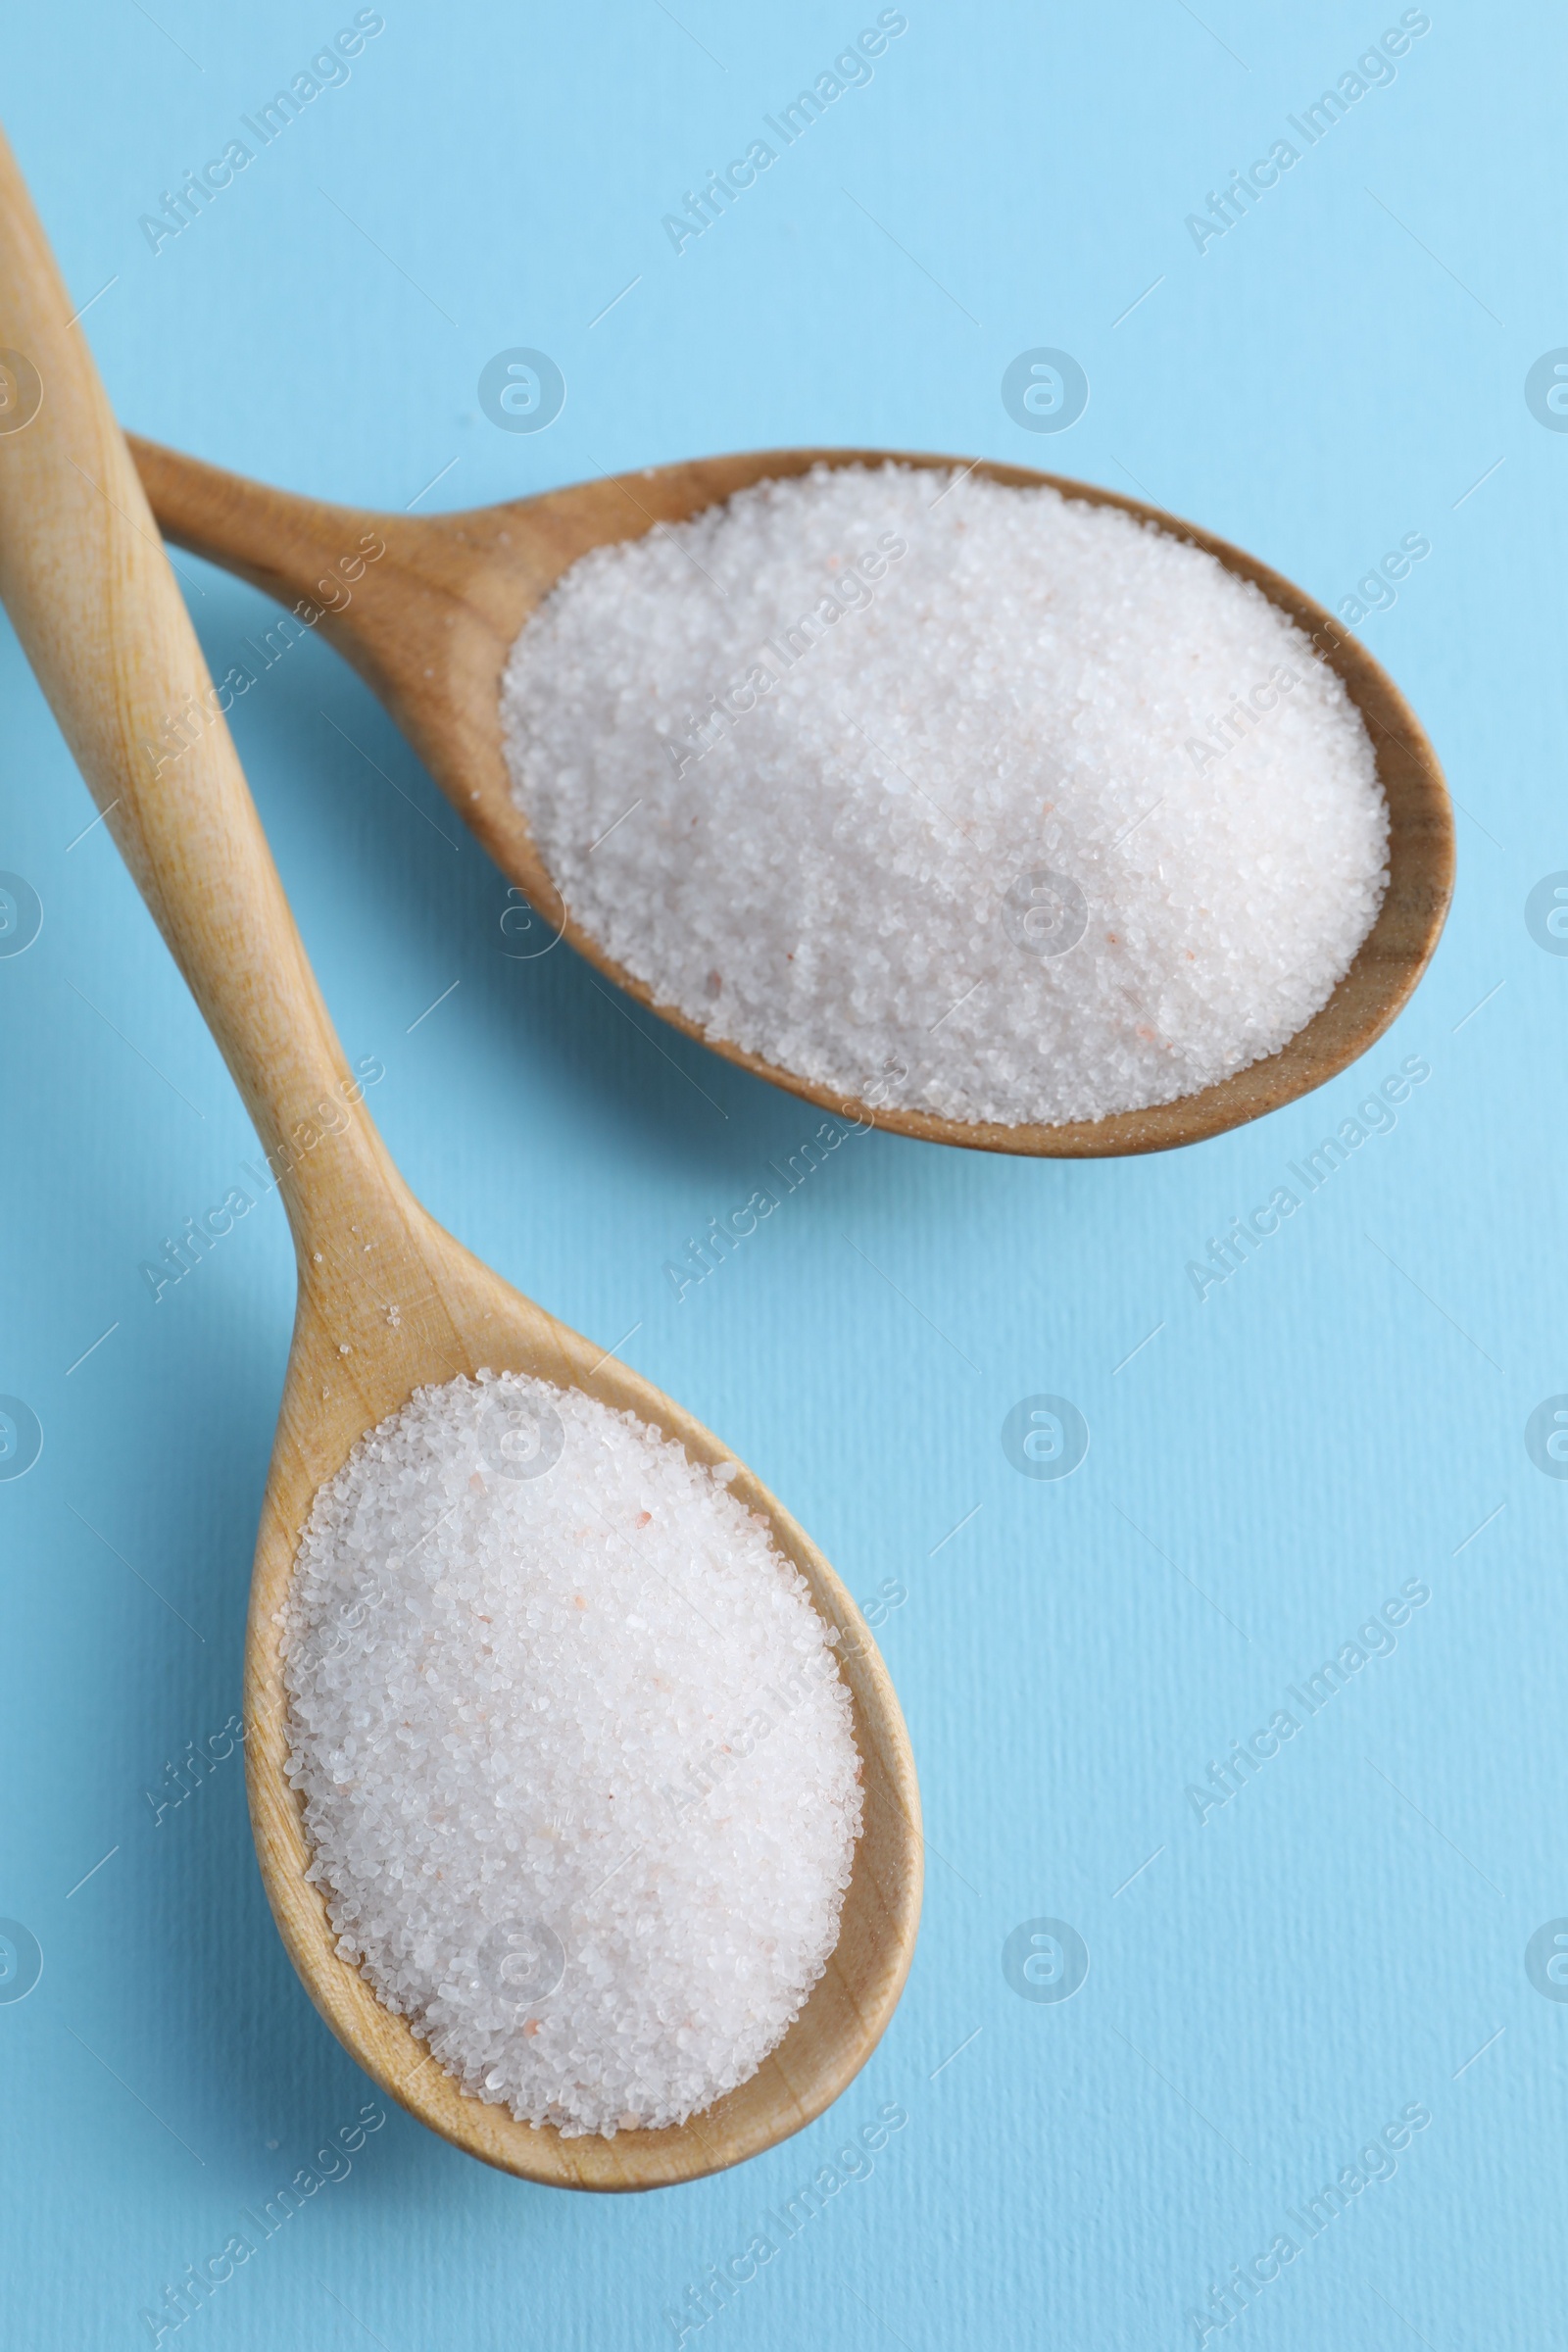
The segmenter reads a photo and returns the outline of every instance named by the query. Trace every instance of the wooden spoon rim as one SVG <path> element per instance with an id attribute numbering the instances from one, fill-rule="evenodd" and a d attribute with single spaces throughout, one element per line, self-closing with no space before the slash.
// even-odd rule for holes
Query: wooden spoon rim
<path id="1" fill-rule="evenodd" d="M 1004 1124 L 877 1105 L 769 1061 L 704 1026 L 607 953 L 567 910 L 561 930 L 573 949 L 647 1009 L 740 1068 L 839 1115 L 918 1140 L 988 1152 L 1065 1158 L 1134 1155 L 1206 1140 L 1273 1111 L 1327 1083 L 1366 1053 L 1404 1008 L 1434 953 L 1451 901 L 1456 854 L 1452 806 L 1436 753 L 1404 696 L 1364 646 L 1288 578 L 1231 543 L 1150 504 L 1081 481 L 1004 464 L 930 453 L 823 448 L 760 452 L 610 478 L 647 493 L 649 474 L 722 472 L 711 505 L 758 481 L 802 473 L 813 466 L 896 464 L 926 469 L 968 469 L 1007 487 L 1048 487 L 1083 503 L 1112 506 L 1206 553 L 1257 588 L 1299 626 L 1337 672 L 1368 727 L 1390 814 L 1389 882 L 1377 918 L 1345 975 L 1320 1010 L 1277 1052 L 1197 1093 L 1163 1104 L 1072 1122 Z M 499 812 L 488 791 L 467 819 L 499 864 L 517 875 L 541 908 L 562 899 L 512 793 L 501 743 L 500 693 L 510 641 L 502 650 L 490 684 L 507 806 Z M 524 519 L 538 500 L 506 509 Z"/>

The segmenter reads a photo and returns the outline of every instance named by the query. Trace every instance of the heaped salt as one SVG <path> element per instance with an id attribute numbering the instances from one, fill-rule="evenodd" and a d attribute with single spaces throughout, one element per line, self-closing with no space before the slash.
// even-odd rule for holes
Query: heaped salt
<path id="1" fill-rule="evenodd" d="M 885 1103 L 1003 1124 L 1089 1119 L 1183 1098 L 1280 1049 L 1327 1000 L 1373 924 L 1387 882 L 1388 813 L 1366 729 L 1342 685 L 1287 615 L 1201 550 L 1115 509 L 965 474 L 894 466 L 827 469 L 749 488 L 685 524 L 584 556 L 519 633 L 506 671 L 502 709 L 514 793 L 574 915 L 612 957 L 710 1034 L 857 1099 L 877 1076 Z"/>
<path id="2" fill-rule="evenodd" d="M 294 1784 L 339 1949 L 471 2094 L 569 2135 L 678 2124 L 751 2077 L 798 2014 L 835 1945 L 862 1808 L 851 1700 L 804 1581 L 727 1486 L 733 1465 L 708 1470 L 658 1430 L 584 1396 L 520 1376 L 484 1374 L 424 1390 L 363 1441 L 315 1500 L 282 1616 Z"/>

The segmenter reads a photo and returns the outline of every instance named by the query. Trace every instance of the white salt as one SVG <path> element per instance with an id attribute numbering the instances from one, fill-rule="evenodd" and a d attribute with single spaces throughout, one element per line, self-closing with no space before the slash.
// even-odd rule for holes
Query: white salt
<path id="1" fill-rule="evenodd" d="M 1087 1120 L 1189 1095 L 1276 1051 L 1324 1004 L 1371 928 L 1387 885 L 1387 811 L 1365 727 L 1341 683 L 1287 615 L 1204 553 L 1117 510 L 969 476 L 888 465 L 761 483 L 680 526 L 585 555 L 519 633 L 505 675 L 502 710 L 514 795 L 574 915 L 611 956 L 709 1033 L 852 1097 L 880 1075 L 882 1101 L 977 1122 Z"/>
<path id="2" fill-rule="evenodd" d="M 850 1696 L 804 1581 L 727 1486 L 733 1467 L 710 1471 L 658 1430 L 582 1395 L 510 1373 L 424 1389 L 363 1441 L 314 1502 L 283 1614 L 293 1786 L 303 1794 L 312 1864 L 344 1956 L 471 2094 L 568 2135 L 677 2124 L 751 2077 L 798 2014 L 834 1946 L 862 1809 Z"/>

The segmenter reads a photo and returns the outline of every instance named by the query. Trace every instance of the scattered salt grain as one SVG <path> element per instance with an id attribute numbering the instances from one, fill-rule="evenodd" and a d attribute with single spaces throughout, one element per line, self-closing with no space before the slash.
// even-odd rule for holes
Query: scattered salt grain
<path id="1" fill-rule="evenodd" d="M 316 1498 L 282 1614 L 293 1782 L 339 1949 L 472 2095 L 569 2135 L 678 2124 L 751 2077 L 798 2014 L 834 1947 L 862 1807 L 850 1699 L 804 1581 L 717 1472 L 631 1414 L 514 1374 L 426 1388 L 366 1438 Z"/>
<path id="2" fill-rule="evenodd" d="M 516 639 L 501 701 L 514 793 L 574 915 L 612 957 L 712 1036 L 854 1098 L 880 1074 L 879 1100 L 973 1122 L 1086 1120 L 1185 1097 L 1280 1049 L 1324 1004 L 1372 926 L 1387 884 L 1387 811 L 1365 727 L 1341 683 L 1287 615 L 1205 553 L 1115 509 L 966 475 L 893 466 L 829 469 L 757 485 L 677 527 L 591 552 L 572 566 Z"/>

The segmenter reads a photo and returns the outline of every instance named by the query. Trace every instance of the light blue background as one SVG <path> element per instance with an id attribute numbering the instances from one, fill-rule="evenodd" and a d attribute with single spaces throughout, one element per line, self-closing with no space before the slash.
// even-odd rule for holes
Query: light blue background
<path id="1" fill-rule="evenodd" d="M 1409 2102 L 1433 2123 L 1213 2343 L 1352 2351 L 1554 2341 L 1560 2320 L 1567 2010 L 1526 1981 L 1527 1939 L 1567 1908 L 1562 1484 L 1526 1457 L 1526 1416 L 1568 1383 L 1560 1216 L 1567 967 L 1526 933 L 1525 896 L 1568 859 L 1561 783 L 1565 437 L 1526 411 L 1526 368 L 1568 337 L 1559 260 L 1561 24 L 1545 7 L 1435 6 L 1431 32 L 1240 225 L 1200 255 L 1182 223 L 1400 12 L 1148 0 L 1112 12 L 910 3 L 908 32 L 713 229 L 676 258 L 660 219 L 872 20 L 844 0 L 755 13 L 706 0 L 534 10 L 387 4 L 385 32 L 191 228 L 153 257 L 136 222 L 354 12 L 156 3 L 33 12 L 11 29 L 9 128 L 78 302 L 112 393 L 126 423 L 260 477 L 392 509 L 469 505 L 690 453 L 809 441 L 982 453 L 1148 491 L 1336 602 L 1407 531 L 1434 550 L 1364 632 L 1429 726 L 1463 808 L 1456 906 L 1433 968 L 1397 1029 L 1321 1098 L 1184 1153 L 1082 1166 L 984 1157 L 874 1136 L 842 1150 L 728 1267 L 677 1304 L 661 1265 L 817 1117 L 607 999 L 570 956 L 507 960 L 503 883 L 349 671 L 306 641 L 236 709 L 239 749 L 347 1051 L 386 1061 L 371 1107 L 429 1208 L 528 1294 L 630 1359 L 728 1437 L 819 1539 L 858 1594 L 907 1588 L 881 1633 L 920 1760 L 931 1843 L 924 1929 L 906 1999 L 866 2075 L 803 2137 L 726 2177 L 638 2200 L 564 2196 L 481 2170 L 400 2114 L 179 2331 L 181 2347 L 635 2347 L 675 2341 L 660 2316 L 886 2101 L 909 2124 L 708 2327 L 704 2346 L 1181 2346 L 1186 2314 Z M 42 702 L 8 636 L 0 858 L 42 896 L 41 937 L 0 969 L 5 1074 L 3 1389 L 41 1416 L 42 1459 L 0 1493 L 1 1904 L 42 1942 L 42 1982 L 0 2015 L 8 2341 L 75 2352 L 150 2341 L 138 2311 L 235 2231 L 370 2093 L 294 1980 L 257 1883 L 237 1756 L 157 1827 L 143 1792 L 236 1707 L 250 1548 L 291 1323 L 291 1260 L 275 1198 L 155 1307 L 136 1265 L 235 1181 L 254 1141 L 216 1051 L 101 827 Z M 1243 1272 L 1200 1301 L 1183 1267 L 1407 1054 L 1433 1076 Z M 1432 1601 L 1235 1800 L 1200 1823 L 1183 1792 L 1409 1578 Z M 1071 1396 L 1093 1431 L 1088 1461 L 1061 1484 L 1017 1477 L 999 1444 L 1008 1407 L 1038 1390 Z M 1090 374 L 1089 412 L 1059 438 L 1023 432 L 1000 404 L 1003 368 L 1032 345 L 1064 346 Z M 514 344 L 552 353 L 569 392 L 549 432 L 503 434 L 477 409 L 479 369 Z M 1092 1953 L 1088 1983 L 1060 2006 L 1015 1998 L 1000 1967 L 1006 1935 L 1040 1915 L 1071 1922 Z M 263 599 L 181 558 L 214 667 L 270 616 Z"/>

